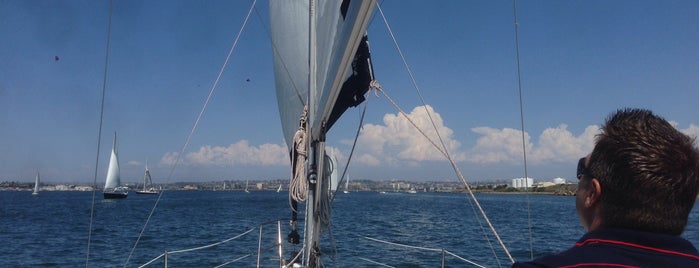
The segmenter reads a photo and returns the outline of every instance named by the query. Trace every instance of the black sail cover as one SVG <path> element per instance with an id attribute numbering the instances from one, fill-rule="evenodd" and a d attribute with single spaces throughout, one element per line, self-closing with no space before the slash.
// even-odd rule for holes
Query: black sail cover
<path id="1" fill-rule="evenodd" d="M 370 88 L 370 84 L 374 79 L 373 72 L 373 68 L 371 64 L 369 44 L 367 34 L 362 38 L 352 63 L 352 74 L 344 82 L 341 88 L 338 98 L 326 123 L 327 129 L 330 129 L 333 125 L 348 108 L 357 106 L 365 100 L 364 96 Z"/>

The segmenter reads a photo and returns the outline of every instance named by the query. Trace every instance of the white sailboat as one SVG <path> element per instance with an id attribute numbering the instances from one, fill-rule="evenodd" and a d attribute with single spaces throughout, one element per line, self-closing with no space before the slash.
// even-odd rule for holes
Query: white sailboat
<path id="1" fill-rule="evenodd" d="M 276 191 L 276 192 L 280 192 L 282 189 L 282 185 L 281 182 L 277 190 Z"/>
<path id="2" fill-rule="evenodd" d="M 330 168 L 329 166 L 330 174 L 330 188 L 331 194 L 335 194 L 338 190 L 340 181 L 339 180 L 339 173 L 340 171 L 338 165 L 338 161 L 334 153 L 334 150 L 332 150 L 329 159 Z"/>
<path id="3" fill-rule="evenodd" d="M 35 179 L 35 183 L 34 188 L 32 194 L 33 195 L 38 195 L 40 190 L 40 175 L 38 171 L 37 172 Z"/>
<path id="4" fill-rule="evenodd" d="M 114 134 L 113 145 L 110 158 L 107 176 L 106 178 L 103 195 L 104 195 L 104 199 L 122 199 L 127 197 L 128 193 L 128 188 L 121 186 L 120 176 L 120 172 L 118 156 L 116 148 L 116 131 Z"/>
<path id="5" fill-rule="evenodd" d="M 249 189 L 248 191 L 248 186 L 249 182 L 250 181 L 246 180 L 246 184 L 245 189 L 244 188 L 245 193 L 250 193 Z"/>
<path id="6" fill-rule="evenodd" d="M 158 194 L 158 192 L 153 186 L 151 175 L 149 170 L 148 167 L 147 163 L 146 163 L 144 175 L 144 179 L 143 186 L 141 190 L 134 191 L 138 194 L 149 194 L 153 195 L 154 194 Z M 225 189 L 225 184 L 224 187 Z"/>
<path id="7" fill-rule="evenodd" d="M 349 179 L 350 181 L 349 173 L 345 182 L 345 191 L 344 189 L 343 193 L 348 194 L 349 192 Z"/>

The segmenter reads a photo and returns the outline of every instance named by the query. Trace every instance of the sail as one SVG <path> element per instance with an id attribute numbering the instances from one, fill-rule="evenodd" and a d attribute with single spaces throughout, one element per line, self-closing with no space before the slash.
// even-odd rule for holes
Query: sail
<path id="1" fill-rule="evenodd" d="M 331 152 L 329 164 L 331 165 L 330 170 L 330 188 L 332 193 L 334 193 L 338 190 L 339 178 L 339 168 L 337 159 L 334 153 L 334 151 Z"/>
<path id="2" fill-rule="evenodd" d="M 272 0 L 270 4 L 270 13 L 272 44 L 274 51 L 274 71 L 277 97 L 282 126 L 287 145 L 291 149 L 294 135 L 299 125 L 299 118 L 304 110 L 304 106 L 308 105 L 308 122 L 312 141 L 320 138 L 325 123 L 326 130 L 333 122 L 328 122 L 343 85 L 351 76 L 349 71 L 360 43 L 365 34 L 365 30 L 374 7 L 375 1 L 318 1 L 314 24 L 316 30 L 312 36 L 309 23 L 311 0 L 296 1 Z M 332 117 L 337 120 L 339 114 Z M 345 109 L 335 109 L 341 112 Z"/>
<path id="3" fill-rule="evenodd" d="M 144 184 L 143 189 L 144 191 L 150 189 L 152 189 L 152 181 L 149 169 L 148 168 L 146 164 L 146 167 L 144 177 Z M 224 187 L 225 189 L 225 185 L 224 183 Z"/>
<path id="4" fill-rule="evenodd" d="M 116 188 L 121 185 L 120 178 L 119 164 L 118 157 L 116 147 L 116 134 L 115 132 L 113 143 L 109 164 L 108 171 L 105 184 L 105 189 L 111 189 Z"/>
<path id="5" fill-rule="evenodd" d="M 37 171 L 33 193 L 33 195 L 35 195 L 39 193 L 40 187 L 40 176 L 38 171 Z"/>
<path id="6" fill-rule="evenodd" d="M 367 41 L 365 33 L 376 0 L 360 1 L 271 0 L 270 5 L 270 18 L 276 92 L 283 132 L 291 157 L 292 177 L 289 190 L 292 209 L 292 231 L 287 238 L 294 244 L 299 244 L 299 235 L 296 229 L 297 213 L 297 202 L 306 200 L 306 208 L 303 263 L 309 267 L 320 267 L 319 242 L 320 233 L 328 227 L 331 207 L 329 203 L 329 177 L 325 173 L 324 167 L 325 135 L 333 124 L 347 108 L 361 103 L 372 79 L 371 74 Z M 309 170 L 304 166 L 307 158 Z"/>

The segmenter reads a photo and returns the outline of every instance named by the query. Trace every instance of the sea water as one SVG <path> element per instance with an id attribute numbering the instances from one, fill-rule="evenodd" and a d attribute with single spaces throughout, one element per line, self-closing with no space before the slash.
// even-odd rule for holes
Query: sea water
<path id="1" fill-rule="evenodd" d="M 203 246 L 248 233 L 226 243 L 197 251 L 168 254 L 168 267 L 212 267 L 234 261 L 225 267 L 273 267 L 279 266 L 277 242 L 277 221 L 281 220 L 282 239 L 286 240 L 290 212 L 287 192 L 253 191 L 249 194 L 242 191 L 165 191 L 154 211 L 157 195 L 139 195 L 132 193 L 124 200 L 104 200 L 99 192 L 93 196 L 93 192 L 42 192 L 35 197 L 28 191 L 3 191 L 0 196 L 0 267 L 86 267 L 137 267 L 167 252 Z M 334 202 L 331 227 L 323 236 L 321 251 L 324 264 L 329 267 L 381 267 L 377 263 L 398 267 L 441 267 L 443 250 L 459 256 L 443 255 L 447 267 L 474 267 L 461 258 L 489 267 L 510 267 L 510 261 L 495 238 L 473 202 L 464 194 L 436 193 L 400 193 L 352 192 L 338 194 Z M 571 246 L 584 232 L 575 213 L 574 197 L 538 195 L 478 194 L 477 198 L 503 242 L 515 259 L 523 260 L 562 250 Z M 683 236 L 699 246 L 699 214 L 695 205 Z M 162 256 L 147 267 L 163 267 Z M 290 248 L 285 247 L 284 259 L 288 258 Z M 139 236 L 151 212 L 144 233 Z"/>

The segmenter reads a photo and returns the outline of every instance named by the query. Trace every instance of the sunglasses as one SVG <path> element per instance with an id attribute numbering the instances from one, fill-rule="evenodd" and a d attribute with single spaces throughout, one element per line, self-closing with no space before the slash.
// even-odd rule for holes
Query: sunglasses
<path id="1" fill-rule="evenodd" d="M 594 174 L 593 176 L 589 167 L 585 166 L 586 158 L 587 157 L 584 157 L 579 159 L 577 167 L 577 177 L 579 181 L 583 176 L 585 176 L 589 178 L 593 178 L 594 176 Z"/>

